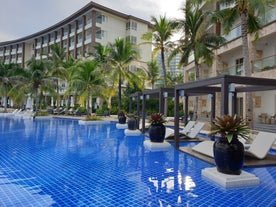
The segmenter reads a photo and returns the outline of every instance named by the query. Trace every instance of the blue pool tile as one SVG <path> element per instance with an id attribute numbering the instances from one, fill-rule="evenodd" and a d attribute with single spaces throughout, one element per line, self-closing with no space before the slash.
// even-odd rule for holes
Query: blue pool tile
<path id="1" fill-rule="evenodd" d="M 154 152 L 148 151 L 143 147 L 144 136 L 129 137 L 124 135 L 124 130 L 116 129 L 115 123 L 89 126 L 78 125 L 77 120 L 60 119 L 42 120 L 17 120 L 5 118 L 0 118 L 0 206 L 53 206 L 57 207 L 70 206 L 121 207 L 157 207 L 164 206 L 168 207 L 191 206 L 239 206 L 243 207 L 252 206 L 276 206 L 276 167 L 245 168 L 246 171 L 254 174 L 259 177 L 261 182 L 259 186 L 233 189 L 224 189 L 201 176 L 201 170 L 211 165 L 172 148 L 168 151 Z M 192 142 L 184 145 L 193 145 Z"/>

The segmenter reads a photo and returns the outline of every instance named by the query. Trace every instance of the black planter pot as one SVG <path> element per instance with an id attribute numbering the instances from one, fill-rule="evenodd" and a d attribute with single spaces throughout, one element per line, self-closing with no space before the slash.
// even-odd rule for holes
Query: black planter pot
<path id="1" fill-rule="evenodd" d="M 215 141 L 213 149 L 214 149 L 214 156 L 217 169 L 220 172 L 226 174 L 240 175 L 244 160 L 244 147 L 242 143 L 236 138 L 231 139 L 233 140 L 229 144 L 226 138 L 225 139 L 221 139 L 217 141 Z"/>
<path id="2" fill-rule="evenodd" d="M 164 142 L 166 129 L 165 130 L 165 126 L 162 124 L 152 124 L 149 128 L 149 136 L 151 141 L 154 142 Z"/>
<path id="3" fill-rule="evenodd" d="M 128 129 L 131 130 L 135 130 L 139 128 L 139 119 L 135 118 L 129 118 L 128 121 Z"/>
<path id="4" fill-rule="evenodd" d="M 120 124 L 126 124 L 126 116 L 118 116 L 119 125 Z"/>

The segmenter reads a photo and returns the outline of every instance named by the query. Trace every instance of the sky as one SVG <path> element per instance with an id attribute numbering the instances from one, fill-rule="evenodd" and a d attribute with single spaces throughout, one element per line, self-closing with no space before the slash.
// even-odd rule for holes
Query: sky
<path id="1" fill-rule="evenodd" d="M 0 0 L 1 7 L 0 18 L 0 42 L 6 42 L 4 41 L 15 40 L 30 35 L 45 29 L 61 21 L 77 11 L 89 3 L 91 0 Z M 126 14 L 135 16 L 150 22 L 151 16 L 159 17 L 161 15 L 165 15 L 170 18 L 179 18 L 183 16 L 180 8 L 182 8 L 184 4 L 184 0 L 94 0 L 94 2 L 115 10 Z"/>

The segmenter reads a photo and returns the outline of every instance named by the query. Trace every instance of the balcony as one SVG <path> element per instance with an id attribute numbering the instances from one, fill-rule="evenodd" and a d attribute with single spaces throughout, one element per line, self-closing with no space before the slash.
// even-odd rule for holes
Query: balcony
<path id="1" fill-rule="evenodd" d="M 275 69 L 276 67 L 276 55 L 271 56 L 267 57 L 257 60 L 253 61 L 253 70 L 254 74 L 256 72 L 260 72 L 268 70 Z"/>
<path id="2" fill-rule="evenodd" d="M 241 74 L 243 70 L 243 65 L 238 65 L 240 66 L 234 65 L 236 66 L 232 66 L 225 69 L 221 71 L 218 71 L 218 75 L 241 75 Z"/>
<path id="3" fill-rule="evenodd" d="M 87 36 L 86 36 L 84 44 L 88 44 L 92 42 L 92 40 L 91 35 Z"/>
<path id="4" fill-rule="evenodd" d="M 60 42 L 61 40 L 61 36 L 58 36 L 56 40 L 56 42 Z"/>
<path id="5" fill-rule="evenodd" d="M 77 48 L 81 47 L 82 45 L 82 39 L 81 41 L 79 41 L 78 45 L 77 43 Z"/>
<path id="6" fill-rule="evenodd" d="M 235 28 L 231 30 L 229 34 L 222 36 L 228 41 L 230 41 L 237 38 L 241 36 L 241 26 L 239 26 L 235 27 Z"/>
<path id="7" fill-rule="evenodd" d="M 75 45 L 73 45 L 69 47 L 69 50 L 71 50 L 75 49 Z"/>
<path id="8" fill-rule="evenodd" d="M 82 26 L 81 29 L 80 27 L 77 31 L 78 34 L 82 32 L 83 30 Z"/>
<path id="9" fill-rule="evenodd" d="M 87 22 L 85 26 L 85 29 L 91 28 L 92 26 L 92 20 L 91 19 L 88 21 Z"/>
<path id="10" fill-rule="evenodd" d="M 72 37 L 75 35 L 75 31 L 71 32 L 69 36 Z"/>
<path id="11" fill-rule="evenodd" d="M 273 8 L 266 13 L 265 17 L 262 21 L 262 25 L 268 24 L 269 23 L 275 20 L 276 20 L 276 7 Z"/>

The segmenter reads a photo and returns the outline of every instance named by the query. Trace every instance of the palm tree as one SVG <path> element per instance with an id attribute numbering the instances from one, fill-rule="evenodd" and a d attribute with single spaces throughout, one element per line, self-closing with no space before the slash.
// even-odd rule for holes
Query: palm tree
<path id="1" fill-rule="evenodd" d="M 155 82 L 159 80 L 160 80 L 159 74 L 159 70 L 160 70 L 156 60 L 153 60 L 147 63 L 147 70 L 145 70 L 147 78 L 151 83 L 152 88 L 153 90 L 155 86 Z"/>
<path id="2" fill-rule="evenodd" d="M 31 59 L 27 61 L 27 68 L 19 71 L 17 71 L 16 77 L 18 78 L 18 82 L 12 90 L 14 95 L 16 90 L 19 90 L 26 93 L 30 92 L 33 93 L 35 102 L 35 111 L 37 111 L 39 106 L 39 95 L 38 97 L 39 92 L 46 91 L 50 91 L 48 92 L 53 93 L 53 83 L 51 79 L 47 76 L 49 69 L 48 64 L 41 60 L 36 60 L 34 56 Z"/>
<path id="3" fill-rule="evenodd" d="M 229 33 L 231 30 L 234 24 L 238 20 L 240 20 L 241 29 L 242 47 L 242 51 L 244 66 L 244 76 L 251 76 L 252 70 L 250 64 L 249 48 L 248 39 L 248 34 L 254 34 L 258 37 L 257 31 L 261 29 L 261 21 L 262 17 L 266 14 L 266 10 L 271 7 L 275 6 L 276 0 L 218 0 L 218 3 L 222 4 L 233 5 L 233 6 L 228 7 L 215 13 L 214 19 L 222 23 L 225 33 Z M 246 105 L 247 107 L 246 114 L 250 128 L 253 128 L 253 108 L 252 95 L 250 92 L 246 98 Z"/>
<path id="4" fill-rule="evenodd" d="M 185 17 L 184 19 L 176 20 L 175 21 L 176 28 L 185 35 L 178 42 L 176 47 L 173 51 L 169 59 L 173 57 L 178 54 L 181 54 L 180 62 L 179 63 L 179 67 L 188 64 L 188 60 L 191 55 L 195 56 L 194 57 L 195 71 L 195 80 L 199 80 L 200 76 L 199 69 L 200 62 L 204 62 L 210 65 L 212 61 L 214 55 L 213 50 L 219 48 L 225 42 L 224 38 L 212 33 L 208 32 L 208 28 L 211 24 L 210 17 L 210 13 L 206 12 L 203 12 L 199 4 L 192 0 L 187 0 L 185 8 L 183 8 L 183 12 Z M 194 115 L 193 119 L 197 119 L 198 97 L 196 97 L 195 100 L 194 111 Z"/>
<path id="5" fill-rule="evenodd" d="M 1 61 L 0 64 L 0 94 L 2 94 L 4 98 L 5 103 L 1 103 L 4 105 L 4 112 L 7 112 L 7 105 L 8 91 L 11 87 L 13 82 L 14 82 L 14 73 L 17 66 L 18 65 L 12 64 L 5 64 L 5 63 Z"/>
<path id="6" fill-rule="evenodd" d="M 73 71 L 72 70 L 72 74 L 70 82 L 70 88 L 74 88 L 78 93 L 80 97 L 80 100 L 84 100 L 86 104 L 87 113 L 87 117 L 91 115 L 91 108 L 89 103 L 92 98 L 93 93 L 94 94 L 99 94 L 105 82 L 103 79 L 103 76 L 98 67 L 99 65 L 97 61 L 93 60 L 88 60 L 90 61 L 83 61 L 77 64 Z M 92 107 L 92 102 L 91 105 Z"/>
<path id="7" fill-rule="evenodd" d="M 111 54 L 110 55 L 111 50 L 110 45 L 107 45 L 105 46 L 99 43 L 93 48 L 95 49 L 94 53 L 92 53 L 93 58 L 94 56 L 94 60 L 98 62 L 101 72 L 105 74 L 108 74 L 109 71 L 111 71 L 111 62 L 110 60 Z M 109 110 L 111 110 L 112 105 L 111 104 L 112 96 L 113 98 L 116 94 L 116 89 L 113 87 L 112 82 L 112 81 L 108 75 L 106 75 L 105 79 L 108 84 L 107 84 L 105 88 L 102 89 L 100 94 L 99 94 L 102 99 L 107 102 Z"/>
<path id="8" fill-rule="evenodd" d="M 125 40 L 126 39 L 118 38 L 114 41 L 116 42 L 110 46 L 111 50 L 110 52 L 111 56 L 110 60 L 111 60 L 112 71 L 111 69 L 110 72 L 109 70 L 111 79 L 115 81 L 113 82 L 118 85 L 118 107 L 120 111 L 122 105 L 121 103 L 122 97 L 122 85 L 124 81 L 128 81 L 130 83 L 133 81 L 137 81 L 138 84 L 138 78 L 135 74 L 135 73 L 130 70 L 129 69 L 130 64 L 138 57 L 138 52 L 130 42 Z"/>
<path id="9" fill-rule="evenodd" d="M 69 105 L 73 104 L 69 102 L 72 100 L 70 99 L 71 95 L 76 94 L 76 89 L 75 89 L 72 87 L 70 87 L 70 83 L 72 75 L 73 75 L 74 69 L 75 69 L 77 64 L 79 64 L 79 61 L 75 59 L 71 56 L 67 56 L 65 61 L 63 62 L 63 66 L 65 70 L 63 74 L 63 78 L 69 86 L 65 88 L 67 89 L 66 90 L 64 94 L 64 98 L 66 99 L 66 106 L 65 113 L 68 114 Z"/>
<path id="10" fill-rule="evenodd" d="M 107 45 L 105 46 L 99 43 L 94 47 L 95 50 L 93 54 L 92 52 L 92 55 L 96 61 L 100 64 L 100 67 L 104 73 L 106 71 L 110 68 L 109 62 L 110 64 L 110 55 L 111 49 L 109 45 Z"/>
<path id="11" fill-rule="evenodd" d="M 56 82 L 57 98 L 57 104 L 59 107 L 59 102 L 60 98 L 59 93 L 59 80 L 64 80 L 66 75 L 66 70 L 64 67 L 64 63 L 66 56 L 65 49 L 60 47 L 58 44 L 54 44 L 50 46 L 50 48 L 51 50 L 48 56 L 48 59 L 51 66 L 51 69 L 48 74 L 54 78 Z"/>
<path id="12" fill-rule="evenodd" d="M 169 40 L 173 37 L 174 26 L 173 22 L 169 20 L 166 16 L 160 16 L 158 20 L 157 18 L 152 16 L 151 19 L 153 23 L 153 32 L 150 32 L 143 35 L 143 39 L 147 40 L 151 40 L 153 41 L 154 51 L 152 52 L 156 53 L 160 51 L 161 57 L 161 61 L 163 73 L 164 81 L 164 87 L 167 87 L 167 76 L 166 71 L 165 54 L 169 49 L 173 43 Z"/>
<path id="13" fill-rule="evenodd" d="M 184 75 L 181 73 L 180 73 L 176 75 L 175 75 L 170 72 L 169 71 L 167 75 L 168 81 L 168 87 L 174 87 L 174 85 L 183 83 Z"/>

